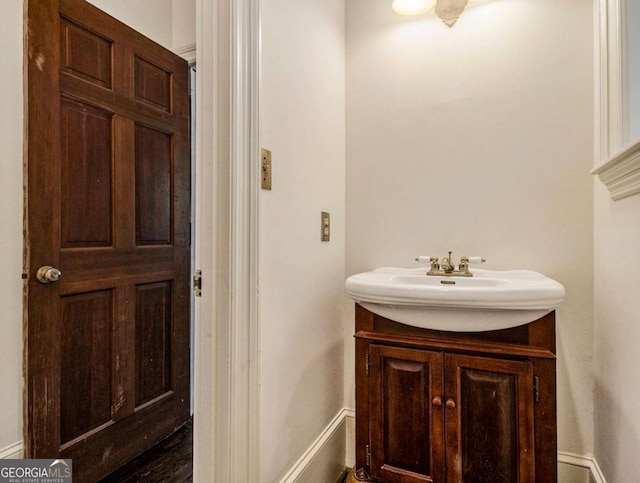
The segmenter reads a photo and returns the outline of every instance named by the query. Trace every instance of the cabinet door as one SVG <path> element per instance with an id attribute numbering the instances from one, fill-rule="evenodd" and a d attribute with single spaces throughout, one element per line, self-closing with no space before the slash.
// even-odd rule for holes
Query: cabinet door
<path id="1" fill-rule="evenodd" d="M 444 482 L 444 454 L 442 392 L 443 387 L 442 370 L 442 353 L 373 345 L 370 352 L 371 430 L 371 442 L 370 471 L 372 477 L 390 483 Z"/>
<path id="2" fill-rule="evenodd" d="M 534 462 L 533 367 L 531 363 L 447 354 L 445 358 L 445 398 L 447 482 L 500 483 L 534 483 Z"/>

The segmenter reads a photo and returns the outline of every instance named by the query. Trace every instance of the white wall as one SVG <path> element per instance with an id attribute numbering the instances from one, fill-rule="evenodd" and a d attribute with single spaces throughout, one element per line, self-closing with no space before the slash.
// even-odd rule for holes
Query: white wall
<path id="1" fill-rule="evenodd" d="M 173 45 L 172 22 L 172 0 L 88 0 L 88 1 L 134 29 L 142 33 L 151 39 L 163 46 L 170 49 Z"/>
<path id="2" fill-rule="evenodd" d="M 344 0 L 308 0 L 300 3 L 287 0 L 262 0 L 261 5 L 261 30 L 260 143 L 273 152 L 273 190 L 261 192 L 260 232 L 260 354 L 261 482 L 278 481 L 343 407 L 343 355 L 345 340 L 343 321 L 345 169 L 344 68 Z M 320 239 L 320 211 L 331 213 L 331 242 L 322 243 Z"/>
<path id="3" fill-rule="evenodd" d="M 595 181 L 594 251 L 594 298 L 595 306 L 594 321 L 595 361 L 594 366 L 595 388 L 594 420 L 595 440 L 594 453 L 602 472 L 609 483 L 634 483 L 640 480 L 640 461 L 637 456 L 640 445 L 640 412 L 636 404 L 640 397 L 640 352 L 638 348 L 640 337 L 640 251 L 640 197 L 636 196 L 616 201 L 611 200 L 609 192 L 600 181 Z M 640 135 L 640 61 L 640 5 L 635 1 L 628 2 L 629 51 L 630 139 L 637 139 Z M 595 160 L 597 165 L 605 160 Z"/>
<path id="4" fill-rule="evenodd" d="M 22 67 L 23 45 L 23 0 L 3 1 L 3 27 L 0 31 L 0 94 L 3 113 L 0 119 L 0 142 L 3 154 L 0 160 L 0 228 L 2 232 L 0 240 L 0 319 L 2 326 L 2 336 L 0 340 L 0 412 L 0 452 L 8 446 L 22 440 L 22 281 L 22 230 L 23 138 Z"/>
<path id="5" fill-rule="evenodd" d="M 558 313 L 560 449 L 584 454 L 591 450 L 590 356 L 592 351 L 590 181 L 586 175 L 591 154 L 591 6 L 587 0 L 563 1 L 561 15 L 552 0 L 511 0 L 471 6 L 451 31 L 428 14 L 415 22 L 387 16 L 387 0 L 348 0 L 349 27 L 348 50 L 348 215 L 347 274 L 383 265 L 411 266 L 416 253 L 442 254 L 451 247 L 461 253 L 479 253 L 489 258 L 488 268 L 524 267 L 540 270 L 566 284 L 568 299 Z M 262 481 L 273 481 L 294 462 L 343 405 L 343 351 L 346 347 L 347 405 L 353 407 L 352 316 L 348 315 L 346 333 L 340 322 L 345 234 L 342 1 L 334 0 L 286 1 L 263 0 L 263 37 L 261 119 L 262 144 L 274 151 L 274 191 L 262 193 L 261 291 Z M 638 384 L 636 331 L 639 259 L 636 255 L 640 207 L 635 198 L 611 204 L 606 193 L 596 187 L 596 337 L 597 343 L 596 455 L 610 482 L 636 481 L 640 473 L 636 455 L 640 422 L 633 405 Z M 21 439 L 22 405 L 22 311 L 20 278 L 22 251 L 22 77 L 22 0 L 4 2 L 5 28 L 0 31 L 2 104 L 3 175 L 0 181 L 0 272 L 0 318 L 4 324 L 0 341 L 0 450 Z M 145 34 L 170 47 L 176 37 L 146 12 L 131 18 Z M 322 209 L 332 212 L 332 242 L 319 243 L 319 219 Z M 127 2 L 134 9 L 141 2 Z"/>
<path id="6" fill-rule="evenodd" d="M 591 359 L 592 355 L 592 181 L 589 174 L 593 157 L 593 9 L 589 0 L 511 0 L 471 4 L 451 30 L 431 13 L 410 19 L 392 14 L 389 0 L 348 0 L 347 9 L 347 275 L 381 266 L 415 266 L 414 256 L 423 255 L 481 255 L 487 258 L 487 269 L 529 268 L 559 280 L 568 289 L 565 301 L 557 313 L 559 450 L 588 454 L 593 448 Z M 353 405 L 353 344 L 349 344 L 346 365 L 347 404 Z M 347 317 L 347 330 L 353 332 L 353 318 Z"/>
<path id="7" fill-rule="evenodd" d="M 196 24 L 196 4 L 195 0 L 172 0 L 172 46 L 173 50 L 178 50 L 186 47 L 195 46 Z"/>
<path id="8" fill-rule="evenodd" d="M 168 49 L 176 50 L 195 45 L 195 33 L 196 7 L 195 0 L 86 0 Z"/>
<path id="9" fill-rule="evenodd" d="M 640 314 L 640 196 L 628 198 L 616 202 L 612 201 L 606 188 L 598 180 L 595 190 L 595 344 L 596 354 L 595 375 L 596 387 L 595 410 L 595 456 L 608 482 L 616 483 L 634 483 L 640 480 L 640 460 L 637 455 L 640 444 L 640 412 L 637 407 L 640 396 Z"/>

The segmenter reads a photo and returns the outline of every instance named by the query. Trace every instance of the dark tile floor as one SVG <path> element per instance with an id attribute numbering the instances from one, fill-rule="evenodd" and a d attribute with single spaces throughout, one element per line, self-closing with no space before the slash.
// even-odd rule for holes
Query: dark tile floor
<path id="1" fill-rule="evenodd" d="M 188 423 L 171 436 L 130 462 L 120 468 L 99 483 L 132 483 L 136 482 L 153 483 L 172 483 L 193 482 L 192 449 L 193 445 L 192 422 Z"/>

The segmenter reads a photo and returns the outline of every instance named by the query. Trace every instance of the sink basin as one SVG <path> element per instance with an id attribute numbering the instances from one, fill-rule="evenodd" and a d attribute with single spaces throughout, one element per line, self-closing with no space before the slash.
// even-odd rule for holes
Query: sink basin
<path id="1" fill-rule="evenodd" d="M 496 330 L 519 326 L 538 319 L 559 306 L 564 299 L 565 289 L 560 283 L 537 272 L 528 270 L 499 271 L 482 269 L 472 269 L 473 277 L 450 276 L 427 276 L 425 268 L 406 269 L 388 267 L 354 275 L 348 278 L 345 285 L 349 296 L 365 308 L 386 318 L 412 326 L 430 329 L 460 332 L 472 332 Z"/>

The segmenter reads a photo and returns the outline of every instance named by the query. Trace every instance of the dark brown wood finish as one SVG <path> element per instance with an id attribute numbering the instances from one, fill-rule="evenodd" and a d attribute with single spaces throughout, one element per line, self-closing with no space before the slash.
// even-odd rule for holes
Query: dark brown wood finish
<path id="1" fill-rule="evenodd" d="M 355 345 L 355 358 L 356 362 L 355 373 L 356 395 L 356 434 L 360 436 L 360 444 L 356 446 L 356 461 L 362 463 L 356 467 L 357 470 L 368 471 L 369 465 L 364 463 L 368 460 L 367 450 L 370 444 L 370 436 L 369 432 L 371 415 L 370 414 L 370 396 L 367 361 L 369 356 L 369 348 L 372 341 L 361 338 L 356 338 Z M 373 314 L 356 304 L 356 324 L 365 330 L 369 330 L 373 328 Z M 367 476 L 365 474 L 361 474 L 363 478 Z"/>
<path id="2" fill-rule="evenodd" d="M 61 457 L 74 459 L 74 482 L 95 481 L 179 428 L 189 417 L 189 282 L 190 168 L 188 118 L 188 67 L 184 61 L 83 0 L 27 0 L 27 126 L 26 270 L 25 453 L 28 457 Z M 63 275 L 58 283 L 41 284 L 34 274 L 44 265 L 59 267 Z"/>
<path id="3" fill-rule="evenodd" d="M 534 374 L 538 381 L 538 391 L 539 395 L 534 405 L 535 470 L 535 483 L 552 482 L 557 482 L 557 432 L 556 383 L 556 360 L 536 360 L 534 364 Z"/>
<path id="4" fill-rule="evenodd" d="M 443 379 L 442 374 L 443 362 L 441 353 L 428 351 L 382 346 L 373 344 L 370 353 L 370 383 L 377 386 L 370 388 L 371 400 L 371 476 L 392 483 L 443 481 L 444 469 L 441 463 L 444 458 L 442 387 Z"/>
<path id="5" fill-rule="evenodd" d="M 553 483 L 557 481 L 556 457 L 555 312 L 527 325 L 499 331 L 471 333 L 459 333 L 421 329 L 394 322 L 374 314 L 356 304 L 356 468 L 359 481 L 402 482 L 426 481 L 443 482 L 477 481 L 482 482 Z M 384 372 L 376 369 L 381 351 L 393 353 L 398 367 L 415 368 L 416 353 L 437 354 L 442 358 L 443 391 L 440 398 L 432 397 L 430 404 L 442 404 L 445 437 L 444 456 L 440 462 L 443 471 L 447 467 L 447 476 L 426 479 L 409 468 L 397 468 L 392 476 L 383 473 L 379 463 L 385 459 L 384 447 L 373 442 L 387 437 L 375 433 L 388 427 L 380 425 L 380 411 L 386 399 L 415 397 L 405 393 L 390 395 L 383 391 L 387 384 Z M 403 355 L 407 355 L 406 366 L 399 365 Z M 419 436 L 426 432 L 423 426 L 416 431 Z M 411 455 L 412 450 L 403 449 L 404 455 Z M 372 369 L 367 373 L 367 363 Z"/>
<path id="6" fill-rule="evenodd" d="M 192 422 L 190 421 L 176 432 L 156 445 L 152 448 L 120 468 L 98 483 L 134 483 L 149 482 L 180 483 L 193 481 L 193 460 L 192 456 L 193 442 L 193 433 Z"/>
<path id="7" fill-rule="evenodd" d="M 113 140 L 112 124 L 114 116 L 110 112 L 66 99 L 61 100 L 61 207 L 63 211 L 61 215 L 62 231 L 61 248 L 112 247 L 112 199 L 113 185 L 111 148 Z"/>
<path id="8" fill-rule="evenodd" d="M 474 357 L 447 353 L 445 357 L 445 401 L 447 481 L 471 481 L 479 483 L 534 483 L 533 434 L 534 419 L 533 408 L 533 363 L 501 360 L 483 357 Z"/>
<path id="9" fill-rule="evenodd" d="M 150 284 L 138 285 L 136 289 L 136 392 L 136 406 L 140 406 L 169 392 L 171 388 L 171 327 L 172 313 L 171 302 L 172 284 L 168 282 L 158 282 Z"/>
<path id="10" fill-rule="evenodd" d="M 61 377 L 60 399 L 61 441 L 65 442 L 70 441 L 111 421 L 111 387 L 109 378 L 113 364 L 112 355 L 113 351 L 112 330 L 114 296 L 112 289 L 64 297 L 62 301 L 61 346 L 61 374 L 75 377 Z M 78 361 L 83 361 L 84 367 L 80 372 L 76 368 Z M 80 412 L 76 408 L 85 408 Z"/>

